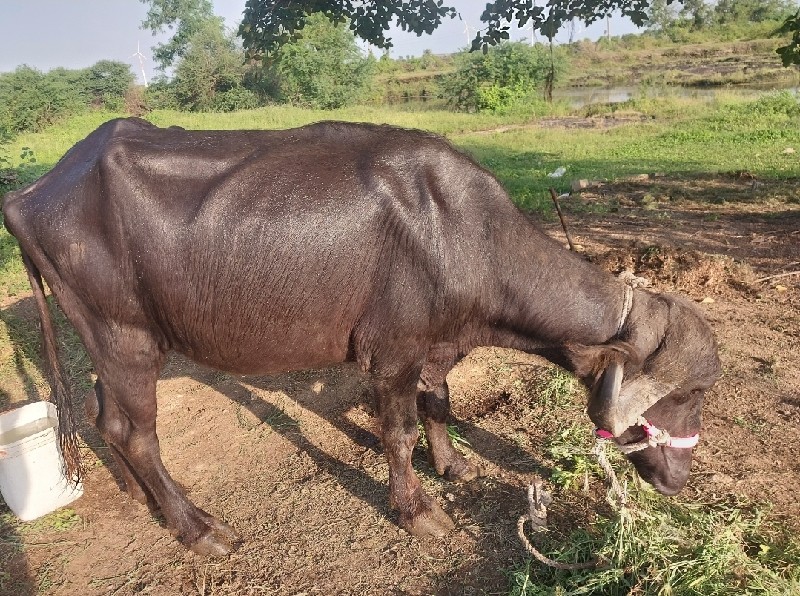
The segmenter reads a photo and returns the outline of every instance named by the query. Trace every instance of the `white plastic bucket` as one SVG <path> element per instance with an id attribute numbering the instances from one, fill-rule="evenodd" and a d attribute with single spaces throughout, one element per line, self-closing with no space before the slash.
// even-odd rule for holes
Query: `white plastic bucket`
<path id="1" fill-rule="evenodd" d="M 40 401 L 0 414 L 0 491 L 7 505 L 22 520 L 26 521 L 35 519 L 53 511 L 73 501 L 82 495 L 84 489 L 65 476 L 64 465 L 57 439 L 58 420 L 55 405 L 49 402 Z"/>

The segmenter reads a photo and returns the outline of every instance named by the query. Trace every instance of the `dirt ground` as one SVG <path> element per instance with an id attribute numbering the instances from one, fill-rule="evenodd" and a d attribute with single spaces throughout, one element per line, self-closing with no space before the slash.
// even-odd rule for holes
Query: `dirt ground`
<path id="1" fill-rule="evenodd" d="M 480 348 L 449 376 L 457 427 L 470 446 L 461 448 L 487 468 L 489 476 L 461 486 L 438 479 L 420 451 L 414 463 L 425 487 L 455 520 L 458 528 L 443 540 L 420 541 L 399 528 L 387 504 L 387 467 L 376 433 L 366 382 L 353 367 L 258 378 L 242 378 L 206 370 L 177 357 L 170 360 L 159 387 L 159 432 L 165 465 L 198 505 L 228 522 L 240 532 L 244 542 L 237 552 L 221 560 L 204 559 L 184 550 L 146 509 L 120 492 L 103 442 L 85 426 L 86 458 L 90 465 L 84 496 L 72 505 L 75 515 L 56 524 L 0 527 L 0 560 L 8 561 L 6 586 L 8 595 L 193 594 L 450 594 L 507 593 L 507 572 L 527 559 L 516 537 L 515 521 L 525 510 L 525 486 L 538 475 L 547 479 L 552 466 L 542 446 L 548 434 L 568 417 L 592 429 L 578 405 L 553 411 L 538 393 L 545 364 L 525 354 Z M 742 173 L 723 177 L 687 180 L 649 178 L 590 188 L 562 202 L 573 239 L 588 257 L 615 274 L 627 268 L 650 279 L 655 290 L 681 291 L 702 305 L 718 336 L 725 374 L 707 397 L 702 434 L 686 496 L 709 501 L 733 493 L 773 503 L 772 516 L 800 530 L 798 443 L 800 436 L 800 275 L 779 275 L 800 270 L 800 190 L 797 185 L 762 182 Z M 554 523 L 566 530 L 587 525 L 596 508 L 596 497 L 578 490 L 560 494 L 553 508 Z M 543 223 L 549 233 L 563 242 L 564 234 L 556 220 Z"/>

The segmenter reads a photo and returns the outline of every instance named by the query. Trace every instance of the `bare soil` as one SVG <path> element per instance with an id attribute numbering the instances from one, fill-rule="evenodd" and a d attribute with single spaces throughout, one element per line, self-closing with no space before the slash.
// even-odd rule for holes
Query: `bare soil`
<path id="1" fill-rule="evenodd" d="M 4 594 L 98 595 L 103 594 L 470 594 L 507 592 L 507 572 L 527 559 L 515 535 L 516 519 L 526 510 L 525 487 L 538 475 L 547 479 L 553 465 L 544 448 L 548 434 L 573 419 L 592 431 L 579 403 L 554 406 L 541 392 L 548 365 L 523 353 L 479 348 L 450 374 L 453 408 L 459 432 L 471 445 L 463 450 L 486 467 L 490 475 L 462 486 L 437 478 L 420 449 L 414 463 L 425 487 L 457 522 L 457 530 L 443 540 L 421 541 L 400 530 L 387 504 L 387 467 L 377 435 L 366 381 L 353 367 L 247 379 L 210 371 L 177 357 L 170 359 L 159 387 L 159 432 L 165 464 L 198 505 L 232 524 L 242 535 L 243 546 L 227 558 L 209 561 L 186 551 L 148 511 L 120 491 L 106 449 L 95 433 L 85 426 L 86 459 L 90 467 L 83 497 L 71 506 L 77 516 L 64 522 L 0 526 L 0 560 L 5 562 Z M 718 336 L 725 375 L 707 396 L 703 430 L 686 496 L 708 502 L 732 494 L 772 503 L 772 519 L 800 530 L 798 445 L 800 440 L 800 274 L 761 279 L 800 270 L 800 205 L 797 184 L 761 182 L 743 173 L 704 179 L 644 179 L 590 188 L 562 202 L 573 238 L 587 257 L 611 272 L 630 270 L 651 280 L 654 290 L 683 292 L 702 305 Z M 587 494 L 578 490 L 557 493 L 550 524 L 565 531 L 587 525 L 602 506 L 595 486 Z M 33 316 L 25 298 L 4 308 Z M 563 241 L 561 226 L 551 220 L 544 224 L 549 234 Z"/>

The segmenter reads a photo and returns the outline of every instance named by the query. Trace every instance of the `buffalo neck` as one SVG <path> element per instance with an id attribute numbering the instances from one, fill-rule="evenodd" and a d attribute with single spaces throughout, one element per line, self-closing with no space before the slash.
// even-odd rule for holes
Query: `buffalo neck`
<path id="1" fill-rule="evenodd" d="M 506 230 L 498 239 L 498 249 L 495 253 L 492 300 L 495 308 L 489 324 L 504 336 L 510 347 L 516 347 L 530 351 L 572 343 L 591 344 L 605 343 L 616 336 L 624 306 L 625 287 L 623 283 L 575 253 L 569 251 L 547 236 L 534 224 L 526 220 L 523 225 Z"/>

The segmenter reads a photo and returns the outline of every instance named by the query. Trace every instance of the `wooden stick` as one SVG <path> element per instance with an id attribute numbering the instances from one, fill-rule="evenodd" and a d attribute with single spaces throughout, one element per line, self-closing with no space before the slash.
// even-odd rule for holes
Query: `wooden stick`
<path id="1" fill-rule="evenodd" d="M 772 275 L 758 279 L 757 278 L 756 283 L 761 283 L 769 280 L 781 278 L 800 274 L 800 271 L 794 271 L 778 274 Z"/>
<path id="2" fill-rule="evenodd" d="M 557 195 L 554 189 L 551 187 L 549 190 L 553 201 L 555 205 L 562 227 L 565 233 L 566 238 L 571 251 L 576 252 L 576 250 L 570 235 L 564 218 L 560 206 Z"/>

